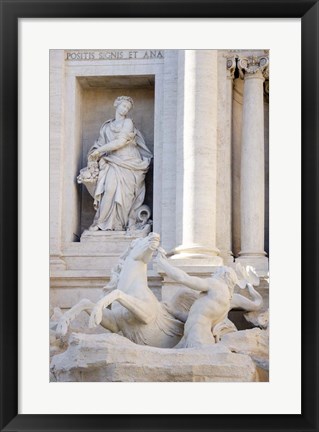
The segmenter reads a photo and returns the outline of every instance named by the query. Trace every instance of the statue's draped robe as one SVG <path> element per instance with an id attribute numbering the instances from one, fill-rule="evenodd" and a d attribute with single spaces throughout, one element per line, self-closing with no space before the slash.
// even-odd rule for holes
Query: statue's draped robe
<path id="1" fill-rule="evenodd" d="M 152 156 L 151 152 L 147 147 L 141 133 L 134 127 L 132 133 L 126 135 L 126 144 L 122 147 L 109 153 L 103 154 L 98 165 L 100 170 L 96 186 L 93 188 L 87 187 L 94 199 L 94 205 L 96 212 L 93 225 L 97 226 L 102 230 L 124 230 L 136 223 L 136 213 L 138 209 L 143 203 L 145 195 L 145 176 L 148 170 Z M 89 152 L 89 156 L 93 151 L 110 142 L 117 139 L 122 132 L 112 127 L 112 120 L 108 120 L 101 126 L 99 138 L 92 147 Z"/>

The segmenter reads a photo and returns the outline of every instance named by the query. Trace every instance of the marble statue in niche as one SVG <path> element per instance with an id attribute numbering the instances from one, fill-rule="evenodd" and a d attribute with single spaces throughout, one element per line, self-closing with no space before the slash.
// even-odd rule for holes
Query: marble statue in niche
<path id="1" fill-rule="evenodd" d="M 114 102 L 115 112 L 115 118 L 108 120 L 101 125 L 99 137 L 88 152 L 88 165 L 80 171 L 77 181 L 85 185 L 94 200 L 95 217 L 89 231 L 123 231 L 143 228 L 146 222 L 141 215 L 145 215 L 145 209 L 141 212 L 145 195 L 145 177 L 151 161 L 152 154 L 146 145 L 142 134 L 134 125 L 132 119 L 127 117 L 134 104 L 133 99 L 127 96 L 118 96 Z"/>

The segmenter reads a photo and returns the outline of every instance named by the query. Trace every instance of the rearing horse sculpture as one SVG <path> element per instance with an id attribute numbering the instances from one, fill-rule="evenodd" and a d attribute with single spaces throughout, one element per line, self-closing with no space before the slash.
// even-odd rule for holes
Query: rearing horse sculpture
<path id="1" fill-rule="evenodd" d="M 134 240 L 128 249 L 122 256 L 119 264 L 113 273 L 110 283 L 105 289 L 109 292 L 95 304 L 87 299 L 82 300 L 62 316 L 57 327 L 57 335 L 65 335 L 69 324 L 80 312 L 85 311 L 91 314 L 89 324 L 91 328 L 99 324 L 115 333 L 122 332 L 124 336 L 138 344 L 169 348 L 175 346 L 182 337 L 184 324 L 170 313 L 164 304 L 159 301 L 148 286 L 147 279 L 147 264 L 159 246 L 160 236 L 155 233 L 150 233 L 147 237 Z M 106 308 L 111 304 L 111 309 Z"/>
<path id="2" fill-rule="evenodd" d="M 147 265 L 154 253 L 159 249 L 160 239 L 159 234 L 151 233 L 147 237 L 134 240 L 126 251 L 120 258 L 119 263 L 113 271 L 110 282 L 105 288 L 106 295 L 101 298 L 96 304 L 87 299 L 82 300 L 63 315 L 58 322 L 56 333 L 59 337 L 67 333 L 70 322 L 84 310 L 90 315 L 89 326 L 94 327 L 100 324 L 105 328 L 115 333 L 121 332 L 125 337 L 138 344 L 166 348 L 174 347 L 182 339 L 184 328 L 184 323 L 187 319 L 189 311 L 194 301 L 198 299 L 199 293 L 189 289 L 181 290 L 171 301 L 169 305 L 159 301 L 148 286 L 147 277 Z M 261 295 L 249 284 L 249 291 L 253 300 L 248 299 L 236 293 L 229 307 L 241 308 L 247 311 L 259 309 L 262 303 Z M 233 324 L 229 331 L 234 331 L 235 328 Z M 226 316 L 226 327 L 230 324 Z M 223 320 L 218 325 L 223 327 Z"/>

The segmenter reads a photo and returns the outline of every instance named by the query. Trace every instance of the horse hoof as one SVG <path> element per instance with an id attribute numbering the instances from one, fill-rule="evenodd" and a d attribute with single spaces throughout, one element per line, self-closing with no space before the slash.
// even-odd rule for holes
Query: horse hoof
<path id="1" fill-rule="evenodd" d="M 60 338 L 66 335 L 68 330 L 68 325 L 66 321 L 64 320 L 60 322 L 59 322 L 56 329 L 56 334 L 57 338 Z"/>

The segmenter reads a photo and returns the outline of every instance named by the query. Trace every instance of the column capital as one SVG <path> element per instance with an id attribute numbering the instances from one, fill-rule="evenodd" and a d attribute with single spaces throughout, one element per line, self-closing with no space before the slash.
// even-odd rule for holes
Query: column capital
<path id="1" fill-rule="evenodd" d="M 232 56 L 226 56 L 226 61 L 227 77 L 228 79 L 232 79 L 233 80 L 235 76 L 236 64 L 236 56 L 234 55 L 230 55 Z"/>
<path id="2" fill-rule="evenodd" d="M 269 77 L 269 56 L 249 56 L 247 57 L 238 57 L 238 67 L 240 76 L 242 79 L 247 78 L 259 78 L 264 79 Z"/>

